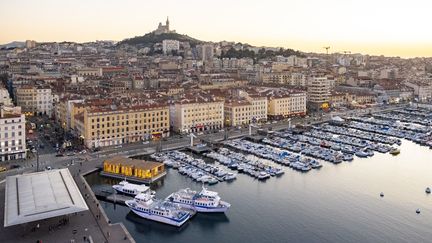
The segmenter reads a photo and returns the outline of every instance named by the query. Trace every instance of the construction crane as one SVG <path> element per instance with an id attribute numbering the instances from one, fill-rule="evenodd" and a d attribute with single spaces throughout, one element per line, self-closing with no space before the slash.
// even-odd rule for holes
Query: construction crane
<path id="1" fill-rule="evenodd" d="M 326 53 L 328 56 L 328 52 L 330 48 L 330 46 L 327 46 L 322 48 L 326 49 Z"/>

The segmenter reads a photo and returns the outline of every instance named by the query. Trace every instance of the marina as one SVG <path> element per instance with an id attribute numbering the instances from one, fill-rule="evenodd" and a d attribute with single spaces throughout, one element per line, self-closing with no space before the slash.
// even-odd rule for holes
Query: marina
<path id="1" fill-rule="evenodd" d="M 125 206 L 102 202 L 104 209 L 113 221 L 121 220 L 136 239 L 152 242 L 163 242 L 171 240 L 194 242 L 237 242 L 241 239 L 256 242 L 285 242 L 287 235 L 292 242 L 337 242 L 342 241 L 365 242 L 379 242 L 383 239 L 399 242 L 415 241 L 427 242 L 432 236 L 428 229 L 432 226 L 430 200 L 431 182 L 428 175 L 432 167 L 430 160 L 431 152 L 429 143 L 431 134 L 430 125 L 417 129 L 380 124 L 383 118 L 373 123 L 366 121 L 370 116 L 346 120 L 340 124 L 326 123 L 312 126 L 297 134 L 289 129 L 272 132 L 267 136 L 252 142 L 247 138 L 227 140 L 200 155 L 176 150 L 152 155 L 152 159 L 163 162 L 168 169 L 166 177 L 150 186 L 156 193 L 157 197 L 172 200 L 175 193 L 185 194 L 179 200 L 200 191 L 203 184 L 209 178 L 214 178 L 219 182 L 211 185 L 212 190 L 221 194 L 233 206 L 226 214 L 204 215 L 198 213 L 175 231 L 161 224 L 142 220 Z M 99 178 L 96 173 L 88 179 L 94 187 L 106 183 L 106 179 Z M 231 183 L 226 183 L 223 174 L 214 174 L 218 171 L 235 174 L 237 178 Z M 267 179 L 259 180 L 255 175 L 263 170 L 269 174 Z M 188 175 L 179 172 L 185 170 L 195 172 Z M 252 228 L 250 222 L 261 222 Z M 268 168 L 274 169 L 273 176 L 269 173 Z M 390 121 L 391 113 L 384 113 L 390 116 L 384 121 Z M 298 162 L 304 164 L 297 169 Z M 316 163 L 316 168 L 312 168 L 312 163 Z M 274 173 L 278 168 L 280 175 Z M 318 195 L 320 203 L 316 203 Z M 289 167 L 295 170 L 284 169 Z"/>

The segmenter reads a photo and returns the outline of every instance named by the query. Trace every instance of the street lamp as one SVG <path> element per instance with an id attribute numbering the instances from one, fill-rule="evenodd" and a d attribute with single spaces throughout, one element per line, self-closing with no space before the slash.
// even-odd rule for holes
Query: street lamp
<path id="1" fill-rule="evenodd" d="M 190 135 L 190 146 L 193 147 L 193 139 L 197 137 L 192 133 L 190 133 L 189 137 Z"/>
<path id="2" fill-rule="evenodd" d="M 36 161 L 37 163 L 36 168 L 36 172 L 39 172 L 39 147 L 40 149 L 39 144 L 39 140 L 37 140 L 36 147 L 37 145 L 36 152 L 36 157 L 37 161 Z"/>

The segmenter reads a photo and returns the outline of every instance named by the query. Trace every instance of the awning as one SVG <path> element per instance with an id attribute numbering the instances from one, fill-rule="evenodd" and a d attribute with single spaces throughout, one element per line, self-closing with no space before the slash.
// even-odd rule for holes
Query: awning
<path id="1" fill-rule="evenodd" d="M 60 169 L 6 177 L 5 207 L 4 227 L 60 216 L 88 210 L 88 208 L 79 190 L 68 169 Z"/>

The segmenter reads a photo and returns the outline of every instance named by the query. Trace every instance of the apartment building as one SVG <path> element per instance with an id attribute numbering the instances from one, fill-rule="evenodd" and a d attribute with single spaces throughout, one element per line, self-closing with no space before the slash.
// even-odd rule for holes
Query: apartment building
<path id="1" fill-rule="evenodd" d="M 271 92 L 267 92 L 268 104 L 268 117 L 271 119 L 282 119 L 288 117 L 297 116 L 301 116 L 305 115 L 307 110 L 306 106 L 307 96 L 306 92 L 298 91 L 279 91 L 277 92 L 273 91 Z"/>
<path id="2" fill-rule="evenodd" d="M 251 122 L 262 122 L 267 120 L 268 112 L 268 103 L 266 95 L 262 95 L 254 90 L 250 89 L 252 90 L 239 90 L 238 95 L 239 97 L 243 97 L 244 98 L 251 103 Z"/>
<path id="3" fill-rule="evenodd" d="M 307 89 L 308 99 L 307 99 L 312 109 L 318 109 L 321 107 L 325 104 L 329 102 L 330 96 L 330 91 L 331 83 L 329 79 L 325 76 L 311 76 L 308 81 L 308 85 Z"/>
<path id="4" fill-rule="evenodd" d="M 51 88 L 45 87 L 41 87 L 41 86 L 36 88 L 36 110 L 39 115 L 43 115 L 42 114 L 46 115 L 51 116 L 53 111 L 53 97 L 51 92 Z"/>
<path id="5" fill-rule="evenodd" d="M 404 84 L 409 87 L 414 89 L 414 92 L 415 98 L 416 96 L 419 101 L 425 101 L 431 99 L 432 99 L 432 81 L 430 78 L 429 80 L 425 79 L 427 80 L 409 81 Z"/>
<path id="6" fill-rule="evenodd" d="M 10 97 L 9 93 L 7 89 L 3 87 L 0 87 L 0 105 L 11 106 L 13 105 L 12 99 Z"/>
<path id="7" fill-rule="evenodd" d="M 252 103 L 244 99 L 236 99 L 234 100 L 226 100 L 224 104 L 224 112 L 225 126 L 237 126 L 246 124 L 250 124 L 252 121 Z"/>
<path id="8" fill-rule="evenodd" d="M 102 69 L 103 68 L 97 67 L 93 67 L 95 68 L 90 67 L 87 67 L 83 68 L 79 68 L 77 71 L 77 75 L 79 76 L 83 76 L 87 77 L 88 76 L 99 77 L 103 76 Z"/>
<path id="9" fill-rule="evenodd" d="M 170 54 L 174 51 L 179 51 L 180 47 L 180 42 L 176 40 L 163 40 L 162 42 L 162 46 L 163 52 L 166 56 L 166 54 Z"/>
<path id="10" fill-rule="evenodd" d="M 286 71 L 282 72 L 278 72 L 264 73 L 262 75 L 262 82 L 265 83 L 275 83 L 286 84 L 292 86 L 306 86 L 306 78 L 304 74 L 296 72 L 291 72 Z"/>
<path id="11" fill-rule="evenodd" d="M 9 107 L 1 106 L 0 123 L 0 161 L 3 161 L 19 159 L 26 159 L 26 145 L 25 122 L 25 115 L 21 113 L 21 107 Z"/>
<path id="12" fill-rule="evenodd" d="M 82 113 L 75 115 L 74 122 L 74 131 L 82 140 L 86 147 L 91 148 L 122 144 L 151 139 L 153 137 L 165 137 L 169 136 L 169 109 L 167 105 L 160 103 L 153 103 L 151 104 L 136 106 L 118 106 L 114 105 L 102 107 L 86 107 Z"/>
<path id="13" fill-rule="evenodd" d="M 171 126 L 174 131 L 182 133 L 197 132 L 209 130 L 220 129 L 224 127 L 224 100 L 222 99 L 212 97 L 208 98 L 197 95 L 194 97 L 190 97 L 179 100 L 170 105 L 170 112 Z"/>
<path id="14" fill-rule="evenodd" d="M 71 130 L 71 125 L 73 104 L 78 103 L 83 103 L 84 101 L 83 99 L 79 99 L 66 97 L 61 99 L 60 100 L 56 106 L 56 117 L 58 122 L 61 126 L 61 127 L 67 131 Z"/>
<path id="15" fill-rule="evenodd" d="M 28 114 L 42 115 L 42 114 L 46 115 L 51 116 L 53 111 L 53 97 L 51 92 L 51 88 L 43 86 L 38 86 L 36 87 L 28 85 L 22 85 L 24 86 L 16 87 L 15 94 L 17 106 L 20 106 L 22 109 L 22 111 Z"/>

